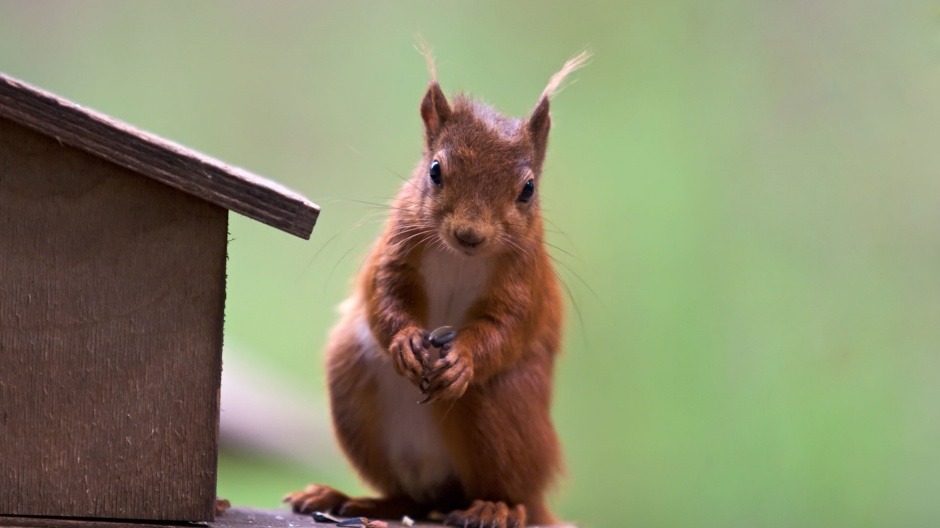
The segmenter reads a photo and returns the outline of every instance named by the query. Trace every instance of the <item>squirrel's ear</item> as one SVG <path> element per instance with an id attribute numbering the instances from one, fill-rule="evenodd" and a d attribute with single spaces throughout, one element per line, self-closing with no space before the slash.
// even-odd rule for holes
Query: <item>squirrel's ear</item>
<path id="1" fill-rule="evenodd" d="M 443 125 L 449 118 L 451 114 L 451 110 L 446 98 L 437 81 L 432 81 L 429 86 L 420 106 L 421 116 L 425 125 L 426 139 L 429 147 L 439 133 Z"/>
<path id="2" fill-rule="evenodd" d="M 535 162 L 540 167 L 544 159 L 547 147 L 548 136 L 551 124 L 549 99 L 547 95 L 543 95 L 528 120 L 527 127 L 535 152 Z"/>

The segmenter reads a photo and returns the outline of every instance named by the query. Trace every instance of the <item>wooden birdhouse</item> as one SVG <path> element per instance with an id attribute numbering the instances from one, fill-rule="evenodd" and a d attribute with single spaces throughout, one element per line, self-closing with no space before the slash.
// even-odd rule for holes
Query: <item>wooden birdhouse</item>
<path id="1" fill-rule="evenodd" d="M 0 515 L 168 521 L 212 521 L 215 497 L 228 212 L 234 211 L 305 239 L 309 237 L 319 211 L 315 204 L 281 186 L 149 134 L 0 74 Z"/>

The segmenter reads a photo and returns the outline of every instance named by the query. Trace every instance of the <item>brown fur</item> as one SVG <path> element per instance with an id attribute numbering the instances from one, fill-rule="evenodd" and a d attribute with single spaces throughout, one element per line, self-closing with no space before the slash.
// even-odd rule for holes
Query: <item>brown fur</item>
<path id="1" fill-rule="evenodd" d="M 358 277 L 355 292 L 345 306 L 344 315 L 331 334 L 327 350 L 328 377 L 334 423 L 340 444 L 363 478 L 382 493 L 382 499 L 352 499 L 328 487 L 313 485 L 284 499 L 298 511 L 331 510 L 344 515 L 423 516 L 433 510 L 450 513 L 446 522 L 466 526 L 517 526 L 555 522 L 543 495 L 562 465 L 559 446 L 550 418 L 553 369 L 561 338 L 562 304 L 556 279 L 544 243 L 538 192 L 550 125 L 549 98 L 566 75 L 585 62 L 586 54 L 571 60 L 549 83 L 531 116 L 525 120 L 507 118 L 479 102 L 458 95 L 451 106 L 439 86 L 428 51 L 432 80 L 419 108 L 425 127 L 425 150 L 411 180 L 399 191 L 387 226 Z M 392 469 L 410 461 L 396 459 L 386 442 L 392 402 L 380 395 L 383 373 L 375 369 L 393 369 L 430 397 L 428 412 L 449 463 L 438 485 L 416 492 L 407 475 Z M 429 281 L 421 266 L 429 252 L 443 252 L 471 267 L 488 263 L 485 286 L 474 296 L 455 340 L 445 347 L 439 360 L 428 356 Z M 435 159 L 441 164 L 443 184 L 439 186 L 428 180 L 429 167 Z M 536 192 L 528 203 L 517 202 L 526 180 L 534 179 Z M 374 363 L 365 344 L 370 338 L 382 352 L 384 363 Z"/>

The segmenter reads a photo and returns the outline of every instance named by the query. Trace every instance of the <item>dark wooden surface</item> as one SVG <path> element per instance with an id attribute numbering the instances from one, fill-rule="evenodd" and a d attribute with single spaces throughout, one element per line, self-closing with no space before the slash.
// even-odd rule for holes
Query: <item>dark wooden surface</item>
<path id="1" fill-rule="evenodd" d="M 243 508 L 234 508 L 218 516 L 214 522 L 208 523 L 208 528 L 335 528 L 335 524 L 316 523 L 310 515 L 299 515 L 286 510 L 262 510 Z M 14 528 L 167 528 L 167 525 L 118 522 L 86 521 L 62 519 L 48 519 L 5 517 L 0 516 L 0 526 Z M 418 523 L 413 528 L 441 528 L 441 524 Z M 575 528 L 574 525 L 560 524 L 545 528 Z M 390 528 L 398 528 L 402 526 L 399 522 L 387 521 Z"/>
<path id="2" fill-rule="evenodd" d="M 238 168 L 232 167 L 176 144 L 144 132 L 92 110 L 80 106 L 0 73 L 0 116 L 48 135 L 63 144 L 70 145 L 223 207 L 308 240 L 319 213 L 319 208 L 304 197 L 282 186 Z"/>
<path id="3" fill-rule="evenodd" d="M 226 210 L 0 118 L 0 514 L 179 520 L 211 520 L 215 498 L 218 414 L 228 214 Z"/>

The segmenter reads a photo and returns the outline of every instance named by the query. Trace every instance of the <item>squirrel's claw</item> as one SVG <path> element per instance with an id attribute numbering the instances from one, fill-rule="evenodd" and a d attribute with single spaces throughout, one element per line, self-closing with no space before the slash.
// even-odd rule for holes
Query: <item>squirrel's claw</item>
<path id="1" fill-rule="evenodd" d="M 301 491 L 291 493 L 284 497 L 283 502 L 291 505 L 294 513 L 310 513 L 316 511 L 321 511 L 328 512 L 336 508 L 349 499 L 349 497 L 341 492 L 329 487 L 315 484 L 311 484 Z"/>
<path id="2" fill-rule="evenodd" d="M 462 354 L 449 350 L 447 354 L 437 361 L 425 376 L 428 383 L 426 391 L 428 395 L 427 401 L 453 400 L 462 396 L 466 391 L 472 378 L 473 368 L 469 358 Z"/>
<path id="3" fill-rule="evenodd" d="M 476 500 L 467 510 L 456 510 L 447 515 L 444 521 L 445 525 L 473 528 L 526 528 L 527 514 L 525 505 L 519 504 L 512 508 L 502 501 L 495 502 Z"/>
<path id="4" fill-rule="evenodd" d="M 423 373 L 426 369 L 427 361 L 427 348 L 429 344 L 426 332 L 417 327 L 410 327 L 401 331 L 393 338 L 390 348 L 393 366 L 398 374 L 404 376 L 417 386 L 420 386 Z"/>

